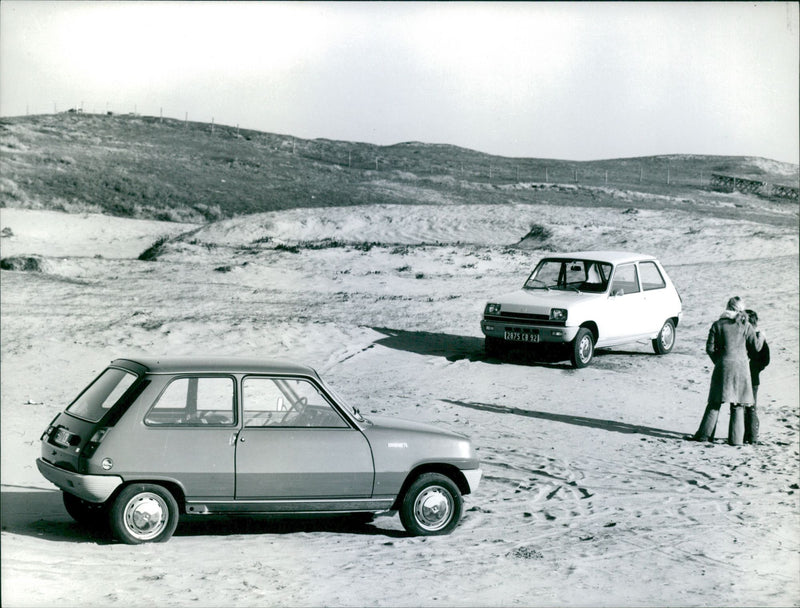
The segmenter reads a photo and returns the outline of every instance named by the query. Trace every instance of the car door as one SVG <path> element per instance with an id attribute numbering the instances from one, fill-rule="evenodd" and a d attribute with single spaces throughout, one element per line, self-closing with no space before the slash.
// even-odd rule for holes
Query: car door
<path id="1" fill-rule="evenodd" d="M 626 263 L 617 265 L 614 270 L 607 305 L 607 329 L 604 333 L 601 328 L 600 340 L 604 343 L 619 343 L 638 335 L 645 331 L 646 320 L 643 316 L 644 298 L 640 283 L 636 263 Z"/>
<path id="2" fill-rule="evenodd" d="M 247 376 L 242 380 L 243 423 L 236 446 L 236 500 L 351 498 L 371 497 L 374 477 L 372 454 L 368 441 L 337 409 L 316 383 L 308 378 L 287 377 Z"/>
<path id="3" fill-rule="evenodd" d="M 135 443 L 129 449 L 135 456 L 137 466 L 136 477 L 144 479 L 174 479 L 182 485 L 187 499 L 232 499 L 234 495 L 235 476 L 236 398 L 234 377 L 187 375 L 169 378 L 163 387 L 153 386 L 159 392 L 144 416 L 142 432 L 137 433 Z"/>
<path id="4" fill-rule="evenodd" d="M 674 304 L 670 297 L 670 293 L 667 288 L 667 283 L 658 266 L 654 261 L 641 261 L 638 265 L 644 300 L 642 315 L 643 331 L 650 333 L 658 332 L 666 320 L 675 315 Z"/>

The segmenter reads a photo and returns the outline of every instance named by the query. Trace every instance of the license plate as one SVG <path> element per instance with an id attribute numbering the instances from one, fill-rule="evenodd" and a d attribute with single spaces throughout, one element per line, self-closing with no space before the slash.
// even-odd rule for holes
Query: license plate
<path id="1" fill-rule="evenodd" d="M 58 428 L 53 438 L 53 442 L 57 444 L 65 447 L 69 447 L 70 432 L 66 429 L 62 428 Z"/>
<path id="2" fill-rule="evenodd" d="M 505 331 L 504 336 L 505 340 L 521 342 L 538 343 L 540 340 L 540 336 L 538 330 L 524 330 L 522 331 Z"/>

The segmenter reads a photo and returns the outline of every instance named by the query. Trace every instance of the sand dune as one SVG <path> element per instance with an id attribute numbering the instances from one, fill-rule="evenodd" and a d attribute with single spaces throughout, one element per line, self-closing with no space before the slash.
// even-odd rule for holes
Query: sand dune
<path id="1" fill-rule="evenodd" d="M 2 498 L 2 595 L 5 606 L 166 606 L 364 606 L 528 606 L 797 605 L 800 592 L 798 349 L 798 240 L 796 217 L 769 223 L 721 220 L 677 209 L 667 211 L 509 204 L 496 206 L 383 206 L 297 210 L 251 216 L 200 226 L 1 209 L 0 222 L 15 234 L 0 241 L 2 256 L 39 254 L 47 261 L 43 272 L 2 271 L 2 400 L 0 405 Z M 382 516 L 366 526 L 336 519 L 184 518 L 169 544 L 133 547 L 112 543 L 106 534 L 74 524 L 60 505 L 60 496 L 35 470 L 40 435 L 51 419 L 111 358 L 130 353 L 285 357 L 315 366 L 345 398 L 363 411 L 420 420 L 465 433 L 477 444 L 486 475 L 477 493 L 466 498 L 464 520 L 450 537 L 407 538 L 396 516 Z M 685 310 L 674 352 L 658 358 L 647 343 L 600 351 L 592 367 L 573 371 L 564 360 L 537 360 L 519 352 L 503 362 L 485 357 L 478 320 L 491 295 L 518 287 L 543 251 L 591 248 L 640 250 L 660 256 L 681 293 Z M 703 350 L 708 327 L 734 293 L 759 311 L 774 359 L 761 378 L 762 445 L 742 447 L 688 443 L 681 436 L 694 431 L 705 403 L 711 366 Z M 173 237 L 156 262 L 136 261 L 138 254 L 163 235 Z M 550 238 L 515 248 L 534 223 L 550 229 Z M 719 435 L 724 438 L 728 414 L 722 414 Z"/>

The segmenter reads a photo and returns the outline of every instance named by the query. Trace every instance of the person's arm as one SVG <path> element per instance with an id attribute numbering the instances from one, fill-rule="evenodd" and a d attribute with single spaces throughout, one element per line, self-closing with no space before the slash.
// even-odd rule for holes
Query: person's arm
<path id="1" fill-rule="evenodd" d="M 718 358 L 716 332 L 716 325 L 712 325 L 709 331 L 706 344 L 706 352 L 713 362 L 716 364 Z"/>
<path id="2" fill-rule="evenodd" d="M 770 362 L 770 352 L 769 347 L 765 339 L 763 345 L 759 353 L 759 366 L 762 371 Z"/>

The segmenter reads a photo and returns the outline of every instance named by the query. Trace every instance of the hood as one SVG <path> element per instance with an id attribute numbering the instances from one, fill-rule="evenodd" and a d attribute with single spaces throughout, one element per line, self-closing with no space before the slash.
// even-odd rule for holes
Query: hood
<path id="1" fill-rule="evenodd" d="M 454 432 L 447 431 L 429 424 L 391 417 L 385 416 L 371 415 L 369 416 L 364 416 L 367 421 L 373 430 L 380 431 L 397 431 L 417 433 L 432 434 L 442 436 L 448 436 L 462 439 L 466 437 Z"/>
<path id="2" fill-rule="evenodd" d="M 549 315 L 550 309 L 555 308 L 573 309 L 582 303 L 601 297 L 605 297 L 605 294 L 582 292 L 539 289 L 521 289 L 500 296 L 490 301 L 501 304 L 502 311 L 507 312 L 528 313 Z"/>

